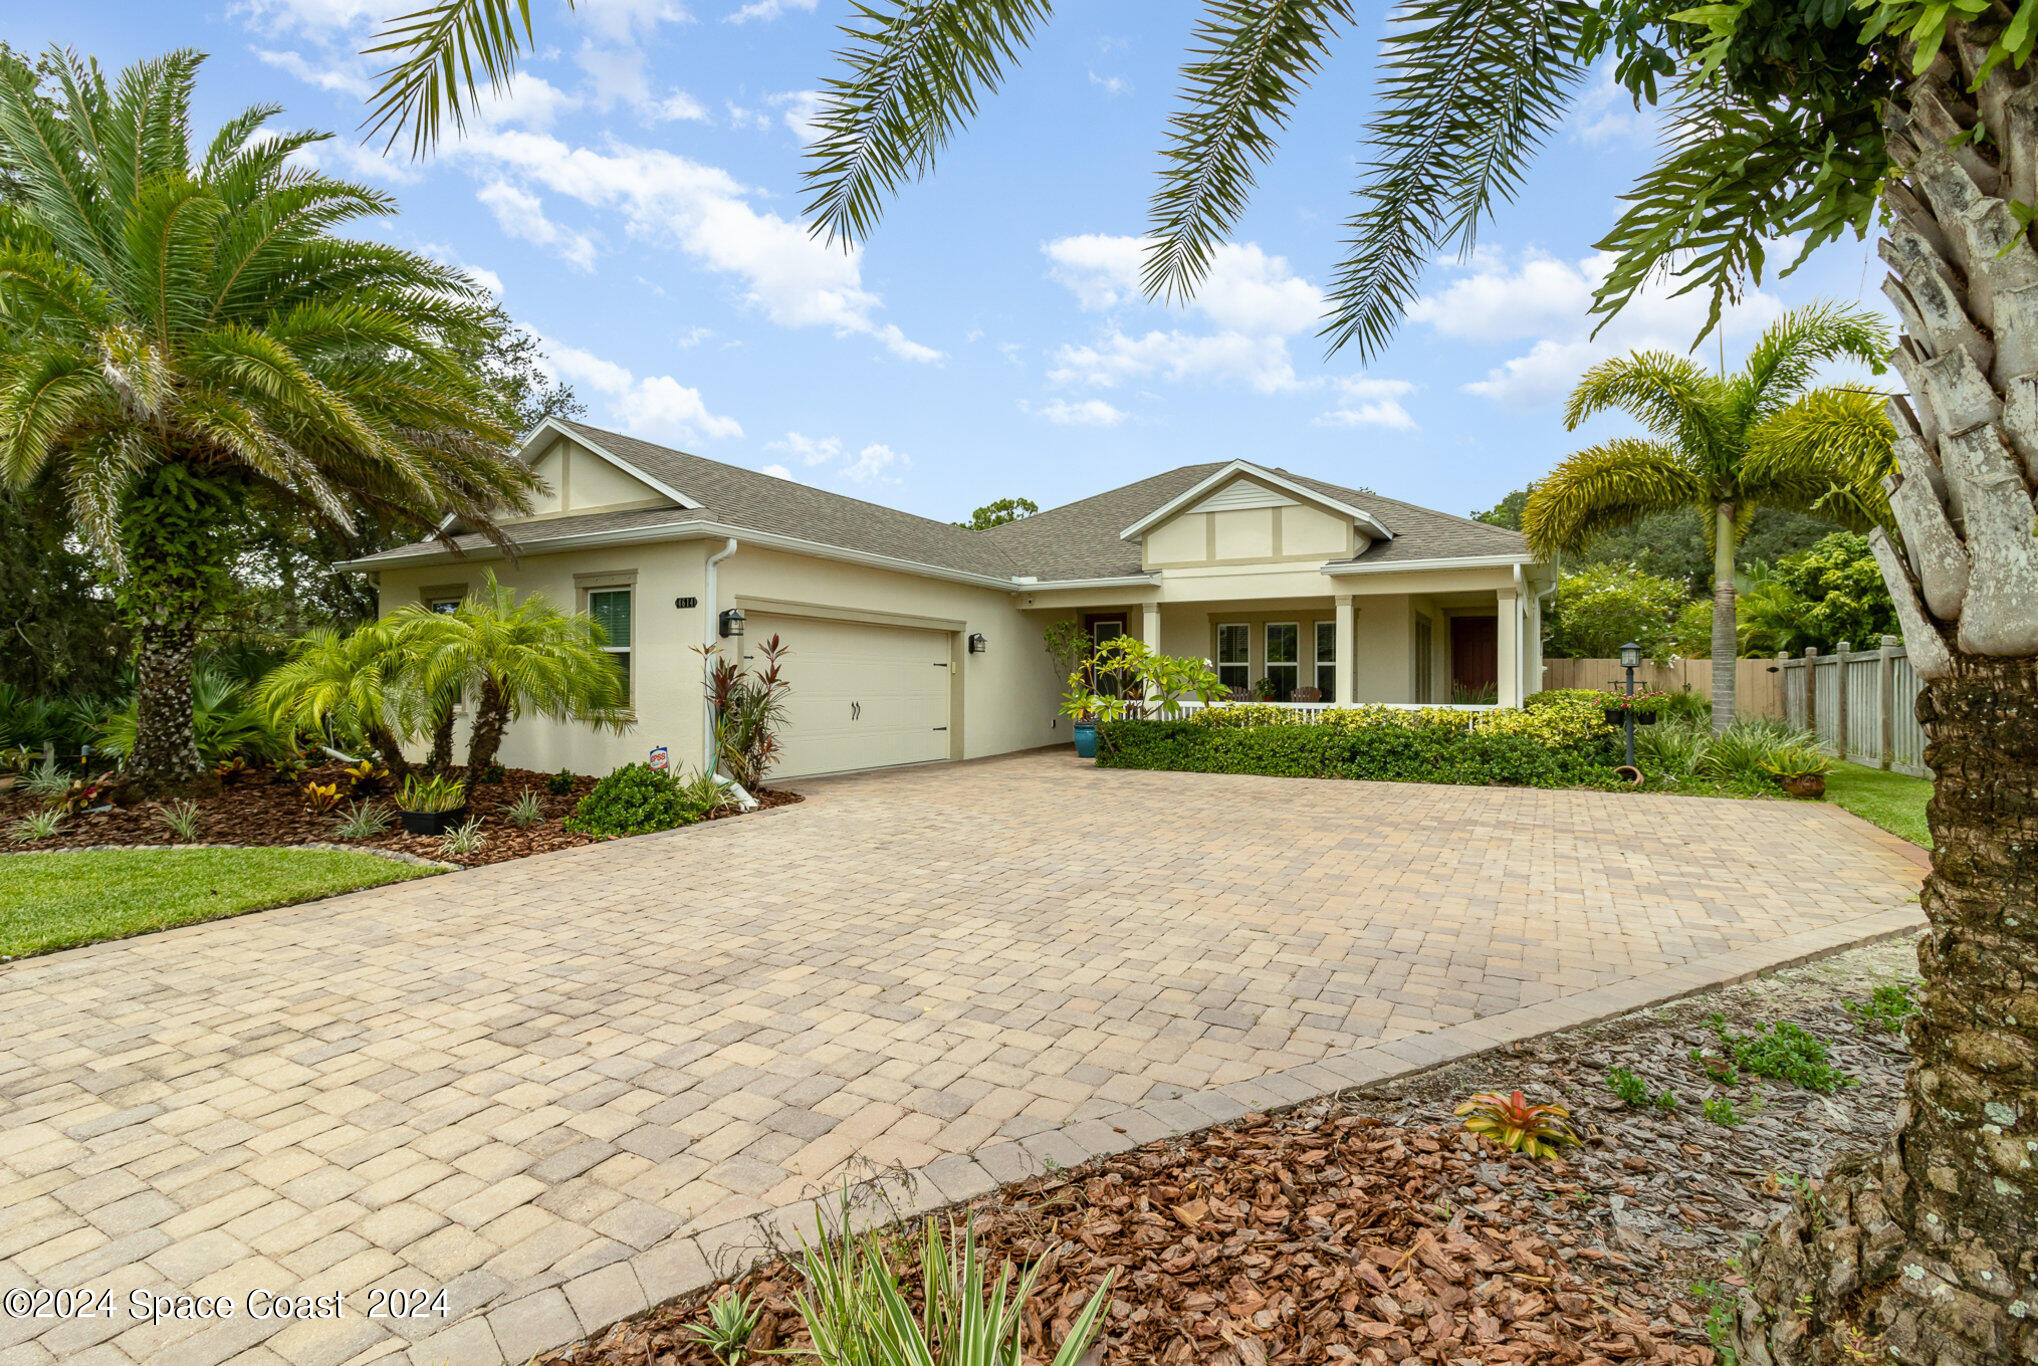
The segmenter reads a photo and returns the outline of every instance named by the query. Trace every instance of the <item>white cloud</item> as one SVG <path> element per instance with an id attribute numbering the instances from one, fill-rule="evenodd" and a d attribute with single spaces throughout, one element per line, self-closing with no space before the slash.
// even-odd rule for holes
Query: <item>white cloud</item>
<path id="1" fill-rule="evenodd" d="M 477 198 L 490 209 L 502 230 L 510 235 L 553 250 L 562 259 L 582 271 L 593 270 L 596 245 L 588 235 L 561 227 L 546 216 L 541 199 L 519 187 L 497 179 L 477 191 Z"/>
<path id="2" fill-rule="evenodd" d="M 832 437 L 817 439 L 810 438 L 798 432 L 788 431 L 784 438 L 766 444 L 766 450 L 779 451 L 798 456 L 806 466 L 812 467 L 840 458 L 842 448 L 840 440 Z"/>
<path id="3" fill-rule="evenodd" d="M 648 112 L 653 117 L 661 121 L 683 121 L 708 122 L 710 117 L 705 107 L 696 98 L 684 91 L 675 90 L 661 100 L 655 101 Z"/>
<path id="4" fill-rule="evenodd" d="M 634 39 L 661 22 L 688 22 L 691 16 L 684 6 L 671 0 L 580 0 L 575 11 L 599 37 L 619 42 Z"/>
<path id="5" fill-rule="evenodd" d="M 1614 262 L 1610 253 L 1596 253 L 1574 263 L 1528 252 L 1511 265 L 1499 254 L 1476 260 L 1437 293 L 1423 296 L 1409 309 L 1410 322 L 1424 324 L 1446 338 L 1479 343 L 1533 340 L 1528 349 L 1490 369 L 1485 378 L 1464 384 L 1462 390 L 1516 408 L 1533 408 L 1561 400 L 1591 363 L 1638 348 L 1688 353 L 1705 320 L 1710 298 L 1702 289 L 1679 295 L 1675 278 L 1650 283 L 1594 337 L 1592 328 L 1601 320 L 1590 312 L 1593 293 Z M 1721 326 L 1728 341 L 1756 333 L 1783 310 L 1776 296 L 1757 290 L 1724 310 Z"/>
<path id="6" fill-rule="evenodd" d="M 769 103 L 780 109 L 783 122 L 804 147 L 816 141 L 821 131 L 818 121 L 823 101 L 822 93 L 816 90 L 800 90 L 779 93 L 769 97 Z"/>
<path id="7" fill-rule="evenodd" d="M 318 88 L 364 100 L 372 94 L 374 87 L 365 70 L 351 62 L 318 65 L 295 50 L 272 50 L 259 48 L 251 49 L 261 61 Z"/>
<path id="8" fill-rule="evenodd" d="M 498 273 L 492 270 L 474 265 L 464 260 L 455 248 L 434 242 L 420 244 L 419 250 L 439 261 L 464 272 L 478 281 L 493 294 L 500 298 L 504 291 L 503 283 Z"/>
<path id="9" fill-rule="evenodd" d="M 1101 76 L 1093 70 L 1089 72 L 1090 82 L 1103 90 L 1108 97 L 1115 97 L 1129 92 L 1132 88 L 1129 80 L 1120 75 Z"/>
<path id="10" fill-rule="evenodd" d="M 779 478 L 789 480 L 793 478 L 792 473 L 785 465 L 774 463 L 763 466 L 760 472 Z"/>
<path id="11" fill-rule="evenodd" d="M 738 281 L 745 301 L 786 327 L 831 327 L 839 333 L 869 336 L 903 359 L 925 362 L 941 359 L 942 352 L 909 339 L 898 326 L 877 321 L 881 298 L 862 284 L 860 250 L 842 251 L 810 236 L 804 224 L 751 206 L 753 191 L 722 170 L 658 149 L 643 149 L 612 141 L 605 149 L 570 145 L 555 137 L 519 130 L 488 128 L 446 149 L 445 156 L 480 163 L 492 174 L 492 184 L 516 184 L 534 201 L 533 186 L 571 198 L 592 209 L 620 213 L 628 232 L 642 238 L 670 241 L 699 265 Z"/>
<path id="12" fill-rule="evenodd" d="M 274 31 L 302 30 L 319 33 L 377 24 L 389 15 L 385 0 L 234 0 L 226 10 L 230 16 L 244 18 L 254 27 Z"/>
<path id="13" fill-rule="evenodd" d="M 1057 400 L 1035 407 L 1021 402 L 1022 410 L 1033 412 L 1047 421 L 1059 425 L 1096 426 L 1105 427 L 1116 426 L 1128 416 L 1124 411 L 1101 399 L 1092 399 L 1077 401 Z"/>
<path id="14" fill-rule="evenodd" d="M 293 159 L 331 175 L 396 184 L 410 184 L 420 179 L 420 171 L 408 162 L 383 154 L 377 147 L 352 142 L 341 136 L 335 136 L 301 149 Z"/>
<path id="15" fill-rule="evenodd" d="M 1155 373 L 1173 379 L 1243 382 L 1264 393 L 1312 387 L 1317 381 L 1298 378 L 1289 346 L 1290 339 L 1315 330 L 1325 307 L 1320 290 L 1292 271 L 1285 259 L 1251 244 L 1226 243 L 1213 252 L 1209 271 L 1187 307 L 1214 329 L 1203 334 L 1176 328 L 1129 335 L 1114 321 L 1094 343 L 1059 348 L 1050 381 L 1108 387 Z M 1071 290 L 1082 308 L 1111 312 L 1145 303 L 1140 280 L 1146 242 L 1138 237 L 1090 234 L 1059 239 L 1045 244 L 1050 277 Z"/>
<path id="16" fill-rule="evenodd" d="M 1654 145 L 1661 121 L 1653 108 L 1638 110 L 1631 95 L 1615 81 L 1612 66 L 1603 66 L 1600 71 L 1600 79 L 1580 97 L 1567 121 L 1568 130 L 1573 139 L 1589 146 L 1630 145 Z"/>
<path id="17" fill-rule="evenodd" d="M 618 424 L 628 431 L 679 443 L 741 436 L 744 430 L 735 419 L 710 412 L 697 389 L 683 385 L 668 374 L 638 379 L 628 368 L 577 348 L 541 336 L 545 367 L 556 377 L 601 394 Z"/>
<path id="18" fill-rule="evenodd" d="M 1377 426 L 1406 431 L 1417 430 L 1417 424 L 1399 400 L 1413 392 L 1416 386 L 1408 381 L 1376 378 L 1357 374 L 1333 381 L 1340 397 L 1338 405 L 1316 418 L 1317 425 L 1354 427 L 1361 426 Z"/>
<path id="19" fill-rule="evenodd" d="M 770 21 L 791 10 L 811 12 L 816 8 L 815 0 L 752 0 L 726 16 L 727 22 L 740 24 L 754 20 Z"/>
<path id="20" fill-rule="evenodd" d="M 843 478 L 856 483 L 868 483 L 876 481 L 896 483 L 898 479 L 885 473 L 895 467 L 902 470 L 910 466 L 910 459 L 884 444 L 873 443 L 863 447 L 858 453 L 857 458 L 840 471 Z"/>
<path id="21" fill-rule="evenodd" d="M 863 484 L 875 482 L 894 483 L 899 482 L 890 471 L 906 469 L 911 463 L 908 457 L 881 443 L 871 443 L 864 446 L 851 457 L 846 455 L 843 443 L 836 437 L 814 438 L 789 430 L 783 438 L 766 443 L 766 450 L 786 453 L 798 457 L 805 468 L 833 467 L 826 471 L 848 482 Z M 767 472 L 783 471 L 785 466 L 770 467 Z"/>

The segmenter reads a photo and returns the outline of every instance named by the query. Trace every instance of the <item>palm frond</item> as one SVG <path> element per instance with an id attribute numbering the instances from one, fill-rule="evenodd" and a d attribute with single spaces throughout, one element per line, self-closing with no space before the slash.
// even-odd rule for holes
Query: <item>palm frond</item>
<path id="1" fill-rule="evenodd" d="M 1627 437 L 1610 440 L 1571 455 L 1534 486 L 1523 509 L 1522 529 L 1532 551 L 1543 557 L 1580 550 L 1595 537 L 1654 513 L 1680 509 L 1705 501 L 1707 491 L 1697 475 L 1672 447 L 1663 442 Z"/>
<path id="2" fill-rule="evenodd" d="M 885 203 L 904 184 L 927 173 L 951 136 L 976 112 L 980 97 L 996 91 L 1036 29 L 1051 17 L 1052 0 L 854 0 L 855 20 L 842 28 L 848 44 L 836 54 L 848 74 L 826 79 L 804 181 L 810 195 L 805 211 L 816 234 L 851 245 L 867 237 L 881 217 Z"/>
<path id="3" fill-rule="evenodd" d="M 386 133 L 385 150 L 409 129 L 414 157 L 429 151 L 440 137 L 442 116 L 449 112 L 456 128 L 464 130 L 468 106 L 478 101 L 477 63 L 496 94 L 508 88 L 524 45 L 532 40 L 529 0 L 440 0 L 436 3 L 390 20 L 363 55 L 392 54 L 392 65 L 379 73 L 381 84 L 371 97 L 375 105 L 365 124 L 370 138 Z M 564 0 L 570 10 L 577 0 Z"/>
<path id="4" fill-rule="evenodd" d="M 1325 51 L 1340 27 L 1354 22 L 1349 0 L 1210 0 L 1183 73 L 1185 84 L 1181 107 L 1172 117 L 1158 188 L 1150 200 L 1150 241 L 1143 273 L 1147 293 L 1169 299 L 1188 298 L 1207 270 L 1211 253 L 1236 224 L 1255 183 L 1253 166 L 1272 158 L 1276 131 L 1285 127 L 1294 100 L 1320 66 Z"/>
<path id="5" fill-rule="evenodd" d="M 1815 376 L 1820 365 L 1839 359 L 1852 359 L 1869 365 L 1876 374 L 1882 374 L 1890 346 L 1887 324 L 1880 315 L 1863 308 L 1820 300 L 1787 311 L 1767 326 L 1746 359 L 1740 377 L 1741 410 L 1750 421 L 1782 409 L 1799 395 Z"/>
<path id="6" fill-rule="evenodd" d="M 1511 199 L 1544 135 L 1561 119 L 1585 70 L 1576 53 L 1583 8 L 1564 0 L 1403 0 L 1389 17 L 1378 111 L 1369 119 L 1367 179 L 1358 192 L 1360 207 L 1347 221 L 1346 254 L 1329 291 L 1330 314 L 1323 332 L 1333 353 L 1353 341 L 1368 359 L 1384 348 L 1415 295 L 1423 270 L 1441 248 L 1469 251 L 1496 198 Z"/>
<path id="7" fill-rule="evenodd" d="M 1897 471 L 1893 451 L 1894 431 L 1886 414 L 1887 395 L 1859 389 L 1825 388 L 1809 392 L 1752 428 L 1739 480 L 1745 496 L 1752 502 L 1820 516 L 1858 531 L 1893 524 L 1883 480 Z"/>
<path id="8" fill-rule="evenodd" d="M 1627 412 L 1660 438 L 1712 455 L 1729 437 L 1721 411 L 1725 395 L 1721 381 L 1690 358 L 1659 351 L 1641 351 L 1599 362 L 1582 375 L 1567 404 L 1564 423 L 1572 431 L 1589 418 L 1612 408 Z"/>

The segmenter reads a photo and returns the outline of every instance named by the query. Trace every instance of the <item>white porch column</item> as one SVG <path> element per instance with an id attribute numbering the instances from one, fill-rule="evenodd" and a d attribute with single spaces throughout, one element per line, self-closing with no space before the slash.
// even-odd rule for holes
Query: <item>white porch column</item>
<path id="1" fill-rule="evenodd" d="M 1334 703 L 1340 706 L 1351 706 L 1355 697 L 1355 608 L 1353 594 L 1338 594 L 1334 596 L 1335 612 L 1335 644 Z"/>
<path id="2" fill-rule="evenodd" d="M 1522 657 L 1522 613 L 1518 595 L 1512 587 L 1497 590 L 1496 635 L 1498 705 L 1505 707 L 1518 707 L 1521 701 Z"/>
<path id="3" fill-rule="evenodd" d="M 1526 603 L 1526 639 L 1524 643 L 1524 697 L 1543 690 L 1543 661 L 1541 597 L 1535 592 L 1535 584 L 1530 582 Z"/>
<path id="4" fill-rule="evenodd" d="M 1158 601 L 1149 601 L 1142 605 L 1142 615 L 1141 640 L 1146 646 L 1157 651 L 1159 647 L 1161 626 L 1160 607 Z"/>

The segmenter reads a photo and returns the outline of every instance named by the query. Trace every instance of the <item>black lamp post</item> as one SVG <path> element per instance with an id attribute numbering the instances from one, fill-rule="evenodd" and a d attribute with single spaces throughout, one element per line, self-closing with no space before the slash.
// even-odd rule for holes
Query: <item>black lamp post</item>
<path id="1" fill-rule="evenodd" d="M 1632 701 L 1635 691 L 1635 672 L 1641 661 L 1641 649 L 1636 642 L 1628 642 L 1619 646 L 1619 660 L 1626 673 L 1626 691 L 1629 701 L 1623 712 L 1625 739 L 1625 763 L 1630 768 L 1635 767 L 1634 736 L 1635 717 Z"/>

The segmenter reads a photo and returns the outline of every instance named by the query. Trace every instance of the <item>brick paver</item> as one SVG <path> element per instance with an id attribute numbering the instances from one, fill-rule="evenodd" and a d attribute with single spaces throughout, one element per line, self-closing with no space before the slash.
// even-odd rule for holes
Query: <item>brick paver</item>
<path id="1" fill-rule="evenodd" d="M 343 1323 L 0 1319 L 0 1363 L 95 1359 L 203 1366 L 251 1351 L 295 1362 L 513 1360 L 700 1284 L 712 1268 L 813 1220 L 813 1198 L 884 1167 L 901 1209 L 962 1200 L 1018 1176 L 1649 1001 L 1912 922 L 1918 869 L 1897 842 L 1823 807 L 1721 800 L 1100 771 L 1057 753 L 811 783 L 804 805 L 0 966 L 0 1286 L 103 1286 L 164 1292 L 349 1294 Z M 370 1289 L 445 1288 L 447 1315 L 366 1320 Z"/>

